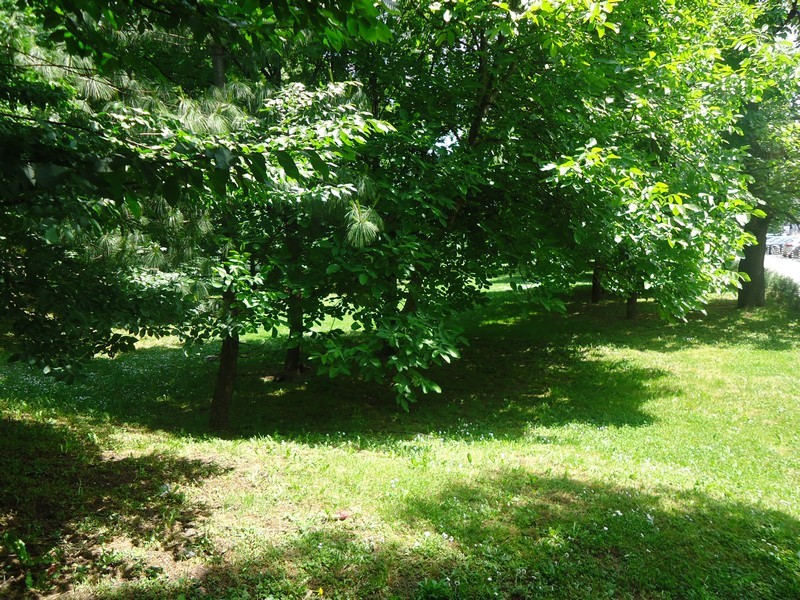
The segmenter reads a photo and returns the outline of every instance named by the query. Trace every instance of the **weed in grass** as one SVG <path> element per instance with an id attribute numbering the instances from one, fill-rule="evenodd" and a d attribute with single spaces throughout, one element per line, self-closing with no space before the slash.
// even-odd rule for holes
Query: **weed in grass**
<path id="1" fill-rule="evenodd" d="M 420 600 L 447 600 L 453 597 L 455 592 L 448 577 L 440 580 L 427 578 L 419 582 L 417 592 L 414 597 Z"/>

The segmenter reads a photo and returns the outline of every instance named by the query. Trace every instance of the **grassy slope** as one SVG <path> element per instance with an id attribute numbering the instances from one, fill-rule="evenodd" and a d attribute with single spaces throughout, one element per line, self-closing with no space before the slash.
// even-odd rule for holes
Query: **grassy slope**
<path id="1" fill-rule="evenodd" d="M 669 326 L 646 314 L 637 324 L 620 319 L 621 306 L 574 304 L 565 316 L 533 314 L 510 293 L 496 292 L 489 306 L 465 320 L 471 343 L 462 360 L 433 374 L 445 393 L 421 400 L 408 414 L 398 412 L 387 390 L 355 382 L 314 379 L 282 385 L 264 377 L 279 358 L 267 341 L 253 340 L 238 385 L 233 434 L 221 439 L 205 430 L 206 406 L 216 364 L 167 346 L 152 346 L 112 361 L 96 360 L 86 383 L 67 388 L 12 365 L 0 370 L 0 532 L 7 532 L 0 551 L 0 594 L 17 594 L 25 577 L 38 593 L 66 590 L 92 597 L 302 597 L 708 598 L 800 598 L 800 400 L 794 378 L 800 362 L 792 319 L 779 312 L 738 313 L 727 299 L 714 304 L 707 319 Z"/>

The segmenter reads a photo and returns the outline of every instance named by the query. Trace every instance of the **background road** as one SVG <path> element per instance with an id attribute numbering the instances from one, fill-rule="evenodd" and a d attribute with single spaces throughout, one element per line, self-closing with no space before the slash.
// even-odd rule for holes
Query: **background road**
<path id="1" fill-rule="evenodd" d="M 800 260 L 787 258 L 776 255 L 765 255 L 765 268 L 771 271 L 784 276 L 789 277 L 800 283 Z"/>

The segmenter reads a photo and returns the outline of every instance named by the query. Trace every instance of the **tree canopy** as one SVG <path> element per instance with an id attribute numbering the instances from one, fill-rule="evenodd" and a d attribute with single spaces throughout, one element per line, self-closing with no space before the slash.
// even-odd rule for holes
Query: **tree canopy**
<path id="1" fill-rule="evenodd" d="M 0 2 L 4 43 L 0 47 L 0 277 L 6 298 L 0 321 L 17 356 L 68 379 L 81 359 L 130 349 L 139 335 L 177 334 L 189 343 L 223 340 L 212 412 L 215 425 L 225 427 L 241 333 L 287 327 L 285 377 L 313 363 L 322 373 L 391 381 L 401 405 L 439 386 L 426 375 L 427 367 L 456 359 L 463 341 L 454 317 L 479 303 L 492 278 L 505 273 L 535 301 L 555 310 L 563 307 L 561 292 L 594 268 L 608 291 L 627 298 L 651 297 L 666 317 L 684 318 L 714 292 L 737 286 L 736 259 L 752 236 L 742 228 L 751 218 L 767 216 L 758 201 L 776 206 L 794 193 L 787 176 L 776 183 L 775 161 L 794 164 L 794 110 L 797 62 L 792 30 L 795 7 L 776 2 L 670 0 L 450 1 L 184 1 Z M 350 330 L 317 331 L 323 319 L 350 317 Z"/>

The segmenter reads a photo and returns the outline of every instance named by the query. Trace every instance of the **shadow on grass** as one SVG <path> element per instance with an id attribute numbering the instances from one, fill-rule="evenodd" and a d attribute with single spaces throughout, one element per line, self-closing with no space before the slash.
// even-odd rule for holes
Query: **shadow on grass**
<path id="1" fill-rule="evenodd" d="M 464 349 L 462 359 L 429 373 L 445 392 L 420 398 L 407 414 L 398 408 L 390 388 L 341 378 L 331 380 L 310 375 L 301 381 L 277 383 L 266 377 L 282 359 L 277 345 L 268 343 L 247 349 L 241 361 L 228 438 L 271 433 L 312 442 L 314 437 L 343 433 L 363 435 L 378 442 L 430 433 L 461 438 L 465 429 L 478 434 L 512 437 L 522 436 L 531 425 L 555 425 L 577 422 L 614 426 L 643 426 L 653 420 L 642 407 L 649 401 L 667 395 L 681 395 L 682 389 L 663 371 L 639 368 L 623 361 L 599 360 L 586 352 L 593 347 L 607 345 L 666 352 L 705 344 L 750 346 L 770 350 L 794 348 L 793 324 L 781 311 L 769 310 L 744 313 L 736 309 L 732 300 L 713 303 L 706 318 L 678 324 L 666 324 L 653 313 L 653 305 L 645 303 L 640 320 L 632 322 L 622 318 L 622 305 L 608 300 L 595 306 L 578 300 L 562 315 L 536 313 L 513 292 L 492 292 L 488 305 L 463 318 L 471 346 Z M 212 346 L 186 357 L 181 349 L 153 347 L 113 360 L 96 360 L 88 367 L 86 383 L 69 387 L 23 373 L 20 366 L 8 367 L 10 405 L 23 400 L 29 407 L 56 411 L 67 416 L 81 413 L 97 427 L 138 426 L 177 435 L 208 435 L 209 398 L 215 377 L 216 363 L 203 360 L 202 354 L 215 354 Z"/>
<path id="2" fill-rule="evenodd" d="M 166 549 L 177 557 L 199 541 L 182 539 L 183 528 L 204 516 L 204 509 L 186 501 L 178 486 L 221 473 L 221 469 L 211 463 L 154 455 L 139 457 L 117 457 L 102 454 L 88 430 L 69 429 L 49 423 L 24 420 L 0 419 L 0 589 L 0 597 L 23 597 L 26 587 L 43 587 L 53 589 L 100 570 L 108 575 L 120 570 L 136 569 L 136 565 L 126 564 L 106 545 L 123 539 L 134 546 L 148 545 L 154 548 Z"/>
<path id="3" fill-rule="evenodd" d="M 797 348 L 794 333 L 800 325 L 800 318 L 780 307 L 769 307 L 752 310 L 741 310 L 736 307 L 736 299 L 712 299 L 707 309 L 707 315 L 694 314 L 685 322 L 668 323 L 659 317 L 655 305 L 650 302 L 640 302 L 640 318 L 633 320 L 626 319 L 624 301 L 607 298 L 597 304 L 590 304 L 587 290 L 578 289 L 565 315 L 546 314 L 524 302 L 524 294 L 502 291 L 490 292 L 491 300 L 471 317 L 479 323 L 489 324 L 500 323 L 508 326 L 511 335 L 525 335 L 546 336 L 580 345 L 608 344 L 637 349 L 667 352 L 680 350 L 701 345 L 742 346 L 760 350 L 779 351 Z"/>
<path id="4" fill-rule="evenodd" d="M 155 589 L 132 582 L 101 598 L 158 598 L 167 597 L 242 598 L 251 597 L 306 598 L 319 595 L 342 598 L 660 598 L 800 598 L 800 561 L 797 554 L 800 523 L 779 512 L 720 501 L 696 492 L 645 494 L 636 489 L 544 476 L 518 468 L 486 473 L 469 483 L 453 480 L 434 496 L 409 498 L 400 513 L 385 516 L 395 531 L 402 531 L 406 536 L 387 543 L 379 533 L 349 521 L 327 523 L 288 535 L 278 546 L 258 546 L 248 561 L 211 566 L 200 580 L 164 583 Z"/>
<path id="5" fill-rule="evenodd" d="M 592 360 L 570 347 L 554 347 L 538 340 L 498 336 L 491 326 L 484 326 L 480 335 L 455 363 L 431 370 L 430 376 L 442 386 L 442 394 L 423 397 L 407 413 L 399 410 L 391 392 L 385 387 L 348 380 L 311 377 L 299 384 L 263 384 L 257 377 L 243 378 L 238 387 L 234 421 L 238 426 L 238 435 L 269 433 L 314 443 L 316 436 L 340 433 L 358 434 L 371 443 L 391 442 L 412 437 L 420 433 L 455 439 L 491 434 L 496 437 L 515 438 L 527 434 L 531 425 L 554 425 L 576 422 L 615 426 L 639 426 L 649 424 L 652 418 L 640 409 L 642 405 L 658 395 L 672 392 L 663 379 L 664 373 L 654 369 L 641 369 L 624 362 Z"/>
<path id="6" fill-rule="evenodd" d="M 546 336 L 520 335 L 507 325 L 491 324 L 482 326 L 458 362 L 431 370 L 430 376 L 442 386 L 443 394 L 423 396 L 407 413 L 399 409 L 390 387 L 340 378 L 333 380 L 312 375 L 298 381 L 280 383 L 268 380 L 269 366 L 278 364 L 279 354 L 268 345 L 242 359 L 231 416 L 232 427 L 226 436 L 239 437 L 267 434 L 298 438 L 313 444 L 314 437 L 343 433 L 358 434 L 378 443 L 430 433 L 453 438 L 484 434 L 505 437 L 524 436 L 531 425 L 557 425 L 575 421 L 614 426 L 650 424 L 652 418 L 641 408 L 644 403 L 665 393 L 675 393 L 662 371 L 638 368 L 623 361 L 591 359 L 571 343 L 555 343 Z M 44 382 L 15 368 L 16 384 L 8 386 L 11 407 L 15 398 L 24 399 L 29 408 L 45 408 L 72 418 L 76 413 L 90 420 L 95 427 L 136 426 L 182 435 L 208 435 L 208 396 L 213 384 L 216 365 L 196 356 L 186 357 L 180 349 L 148 348 L 112 361 L 99 359 L 87 368 L 88 382 L 69 387 L 53 382 Z"/>

